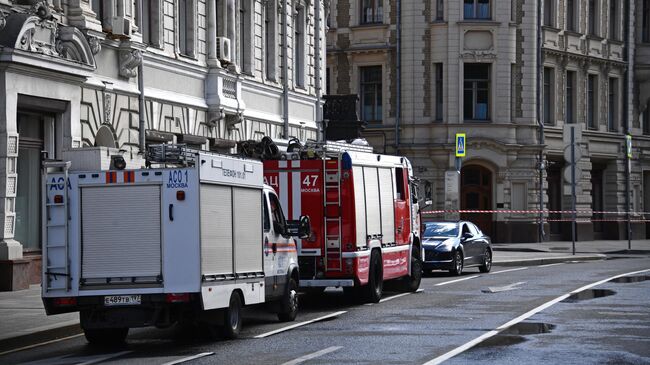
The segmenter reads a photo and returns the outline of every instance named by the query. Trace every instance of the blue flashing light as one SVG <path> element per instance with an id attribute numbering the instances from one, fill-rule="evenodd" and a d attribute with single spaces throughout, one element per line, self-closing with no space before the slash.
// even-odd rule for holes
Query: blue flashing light
<path id="1" fill-rule="evenodd" d="M 342 168 L 343 169 L 349 170 L 352 169 L 352 160 L 350 155 L 348 154 L 350 153 L 344 152 L 341 158 Z"/>

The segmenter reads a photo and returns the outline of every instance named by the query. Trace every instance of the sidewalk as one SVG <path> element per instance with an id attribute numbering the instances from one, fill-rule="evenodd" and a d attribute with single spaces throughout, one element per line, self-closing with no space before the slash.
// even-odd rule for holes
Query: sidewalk
<path id="1" fill-rule="evenodd" d="M 0 292 L 0 355 L 4 352 L 33 344 L 52 340 L 81 333 L 78 313 L 74 313 L 46 316 L 40 296 L 40 286 L 34 284 L 29 289 L 15 292 Z M 511 266 L 540 265 L 579 260 L 602 260 L 608 255 L 624 255 L 645 256 L 650 255 L 650 240 L 633 240 L 632 245 L 632 251 L 627 252 L 627 241 L 589 241 L 576 243 L 576 256 L 572 255 L 572 242 L 516 243 L 493 244 L 494 253 L 493 260 L 494 265 Z"/>

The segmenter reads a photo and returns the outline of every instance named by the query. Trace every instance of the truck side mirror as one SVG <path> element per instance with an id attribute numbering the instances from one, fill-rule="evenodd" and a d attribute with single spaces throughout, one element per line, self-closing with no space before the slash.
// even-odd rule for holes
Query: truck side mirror
<path id="1" fill-rule="evenodd" d="M 287 234 L 291 236 L 301 238 L 305 238 L 309 237 L 311 233 L 311 229 L 310 218 L 307 216 L 301 216 L 299 220 L 293 220 L 287 221 Z"/>
<path id="2" fill-rule="evenodd" d="M 286 233 L 286 229 L 280 222 L 274 221 L 273 224 L 273 228 L 276 233 L 281 235 L 285 235 Z"/>

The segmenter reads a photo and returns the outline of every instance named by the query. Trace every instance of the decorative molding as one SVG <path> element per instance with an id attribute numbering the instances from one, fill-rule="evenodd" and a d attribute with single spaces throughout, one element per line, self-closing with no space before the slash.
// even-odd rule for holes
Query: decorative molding
<path id="1" fill-rule="evenodd" d="M 119 73 L 121 77 L 131 78 L 137 76 L 137 68 L 142 62 L 142 50 L 138 48 L 132 48 L 130 44 L 126 47 L 119 49 Z"/>
<path id="2" fill-rule="evenodd" d="M 483 62 L 492 61 L 497 59 L 497 53 L 493 50 L 465 50 L 460 53 L 460 58 L 464 60 L 471 60 L 475 62 Z"/>

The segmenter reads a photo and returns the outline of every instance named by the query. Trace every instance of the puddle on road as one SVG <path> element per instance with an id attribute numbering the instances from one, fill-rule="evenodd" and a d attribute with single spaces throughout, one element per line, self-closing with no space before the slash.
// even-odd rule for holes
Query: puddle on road
<path id="1" fill-rule="evenodd" d="M 566 299 L 562 300 L 562 302 L 570 303 L 597 298 L 609 296 L 616 294 L 616 292 L 612 290 L 606 289 L 588 289 L 571 295 Z"/>
<path id="2" fill-rule="evenodd" d="M 619 283 L 635 283 L 650 280 L 650 275 L 645 275 L 641 276 L 627 276 L 618 278 L 611 280 L 610 281 L 610 282 Z"/>
<path id="3" fill-rule="evenodd" d="M 527 340 L 524 336 L 534 335 L 539 334 L 550 333 L 556 326 L 552 324 L 533 322 L 520 322 L 506 329 L 499 334 L 484 341 L 477 345 L 476 347 L 494 347 L 515 345 L 526 341 Z"/>

